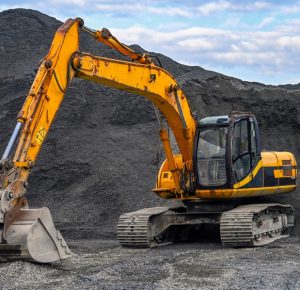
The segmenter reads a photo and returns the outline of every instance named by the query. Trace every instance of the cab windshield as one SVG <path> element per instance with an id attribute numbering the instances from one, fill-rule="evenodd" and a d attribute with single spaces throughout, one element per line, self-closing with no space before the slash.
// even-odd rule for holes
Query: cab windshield
<path id="1" fill-rule="evenodd" d="M 204 186 L 220 186 L 226 184 L 227 180 L 226 171 L 226 160 L 225 158 L 228 127 L 221 126 L 223 127 L 213 127 L 201 128 L 200 131 L 197 152 L 197 162 L 199 183 Z"/>

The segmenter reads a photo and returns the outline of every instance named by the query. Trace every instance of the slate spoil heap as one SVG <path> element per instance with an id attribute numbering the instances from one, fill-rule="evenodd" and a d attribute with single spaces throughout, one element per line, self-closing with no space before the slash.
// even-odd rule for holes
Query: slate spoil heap
<path id="1" fill-rule="evenodd" d="M 63 233 L 66 239 L 83 238 L 116 238 L 116 222 L 121 213 L 164 203 L 151 192 L 156 176 L 156 149 L 158 141 L 158 129 L 151 104 L 141 97 L 76 79 L 71 85 L 38 159 L 37 165 L 30 176 L 28 197 L 31 207 L 46 206 L 50 208 L 56 225 Z M 221 115 L 231 113 L 233 106 L 241 111 L 254 111 L 260 124 L 263 148 L 270 150 L 285 150 L 293 152 L 300 162 L 300 92 L 297 86 L 268 86 L 263 84 L 246 82 L 197 67 L 184 66 L 163 55 L 158 54 L 163 67 L 175 75 L 187 96 L 193 111 L 198 111 L 200 118 L 212 115 Z M 0 148 L 3 152 L 16 121 L 16 116 L 22 105 L 32 83 L 38 63 L 48 52 L 54 33 L 61 23 L 55 19 L 37 11 L 21 9 L 2 11 L 0 17 L 0 142 Z M 118 53 L 94 41 L 82 32 L 81 50 L 105 57 L 120 58 Z M 299 191 L 290 194 L 266 197 L 257 199 L 259 201 L 290 203 L 294 206 L 296 213 L 296 220 L 300 220 L 300 200 Z M 300 235 L 300 226 L 294 230 L 295 235 Z M 137 51 L 142 48 L 133 46 Z"/>

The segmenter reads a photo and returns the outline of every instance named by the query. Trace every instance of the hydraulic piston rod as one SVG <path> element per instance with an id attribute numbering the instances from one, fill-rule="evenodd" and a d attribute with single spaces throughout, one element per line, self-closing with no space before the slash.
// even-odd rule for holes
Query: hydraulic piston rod
<path id="1" fill-rule="evenodd" d="M 17 122 L 17 123 L 13 132 L 6 148 L 1 160 L 3 160 L 7 159 L 13 146 L 15 141 L 17 137 L 21 127 L 22 127 L 22 123 L 21 122 Z"/>

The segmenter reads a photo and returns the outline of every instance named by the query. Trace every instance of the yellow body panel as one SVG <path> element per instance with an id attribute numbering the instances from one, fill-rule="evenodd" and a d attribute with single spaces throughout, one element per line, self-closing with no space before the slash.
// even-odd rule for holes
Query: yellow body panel
<path id="1" fill-rule="evenodd" d="M 293 191 L 295 188 L 295 186 L 290 185 L 288 186 L 283 186 L 279 187 L 277 186 L 271 187 L 249 188 L 230 189 L 210 190 L 197 190 L 196 193 L 196 197 L 203 199 L 226 199 L 231 198 L 250 197 L 268 195 L 282 193 L 287 193 Z"/>
<path id="2" fill-rule="evenodd" d="M 195 194 L 188 193 L 184 193 L 179 196 L 172 192 L 172 188 L 174 188 L 174 181 L 170 178 L 168 173 L 169 171 L 168 163 L 166 160 L 162 165 L 158 176 L 159 178 L 157 188 L 153 191 L 163 198 L 177 198 L 185 200 L 188 199 L 225 199 L 245 197 L 250 197 L 268 195 L 282 193 L 287 193 L 295 190 L 297 184 L 281 185 L 280 183 L 280 179 L 289 178 L 294 181 L 297 177 L 296 160 L 293 154 L 289 152 L 261 152 L 261 158 L 256 165 L 246 177 L 237 183 L 233 184 L 232 188 L 212 189 L 197 189 Z M 258 174 L 262 174 L 263 178 L 275 179 L 276 185 L 272 186 L 257 186 L 253 187 L 249 186 L 253 180 L 257 177 Z M 182 161 L 178 155 L 176 160 L 179 165 Z M 266 176 L 267 170 L 272 173 L 270 176 Z"/>

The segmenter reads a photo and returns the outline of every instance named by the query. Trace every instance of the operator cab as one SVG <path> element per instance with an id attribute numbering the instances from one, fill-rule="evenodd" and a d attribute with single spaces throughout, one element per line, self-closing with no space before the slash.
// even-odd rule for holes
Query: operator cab
<path id="1" fill-rule="evenodd" d="M 196 189 L 203 189 L 232 188 L 234 184 L 239 182 L 253 171 L 256 165 L 261 158 L 261 148 L 259 135 L 257 121 L 254 115 L 249 113 L 233 113 L 232 115 L 209 117 L 200 120 L 197 130 L 197 133 L 194 156 L 194 171 L 196 174 Z"/>

